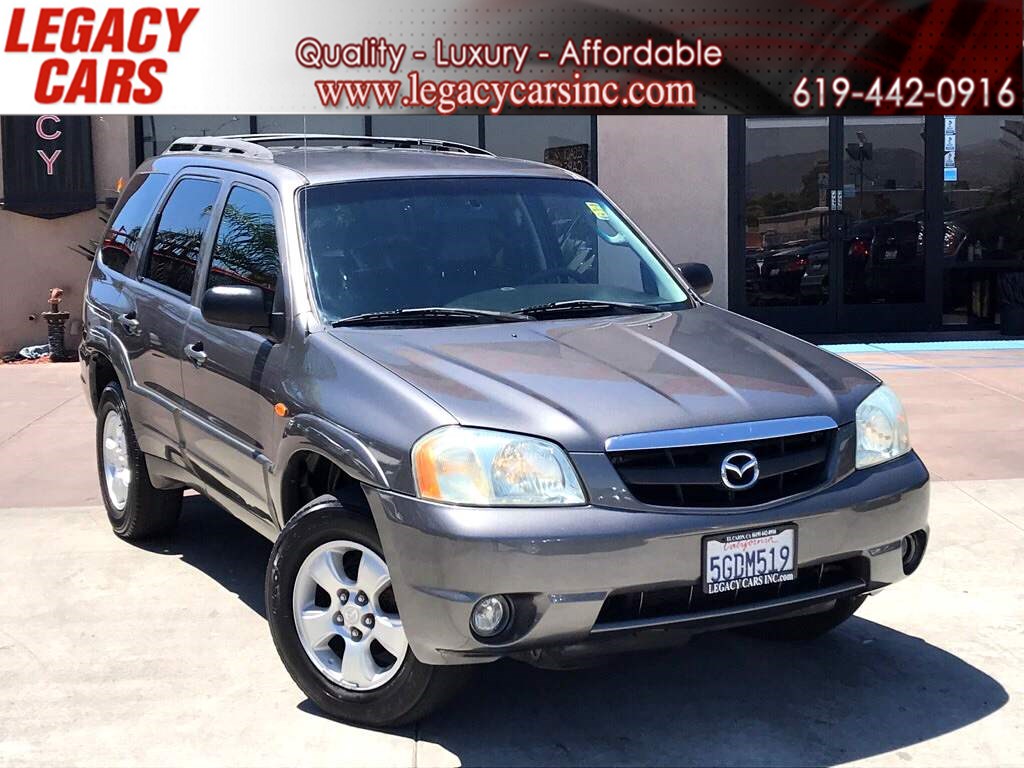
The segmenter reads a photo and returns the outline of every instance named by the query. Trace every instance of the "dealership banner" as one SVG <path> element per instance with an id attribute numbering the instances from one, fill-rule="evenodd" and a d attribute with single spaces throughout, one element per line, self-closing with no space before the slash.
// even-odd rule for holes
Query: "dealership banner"
<path id="1" fill-rule="evenodd" d="M 0 118 L 0 145 L 3 149 L 2 166 L 4 189 L 4 209 L 14 212 L 45 218 L 56 218 L 95 208 L 97 203 L 94 181 L 91 122 L 87 116 L 72 116 L 42 115 L 37 117 L 7 116 Z"/>
<path id="2" fill-rule="evenodd" d="M 37 114 L 43 109 L 72 115 L 114 110 L 149 114 L 250 112 L 499 114 L 560 111 L 721 114 L 1021 114 L 1022 108 L 1022 8 L 1020 0 L 837 0 L 674 2 L 623 2 L 615 0 L 498 3 L 488 0 L 424 4 L 383 0 L 372 3 L 314 0 L 192 0 L 162 4 L 118 2 L 64 3 L 13 0 L 2 13 L 4 43 L 0 57 L 0 113 Z"/>

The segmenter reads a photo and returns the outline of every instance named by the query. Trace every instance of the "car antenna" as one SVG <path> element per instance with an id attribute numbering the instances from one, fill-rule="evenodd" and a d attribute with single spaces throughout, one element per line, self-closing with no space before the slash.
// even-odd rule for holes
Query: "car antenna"
<path id="1" fill-rule="evenodd" d="M 303 173 L 308 181 L 308 139 L 307 116 L 304 112 L 302 116 L 303 131 Z M 303 229 L 306 234 L 307 242 L 309 230 L 308 223 L 308 201 L 304 201 L 302 206 L 303 212 Z M 308 323 L 304 323 L 306 330 L 306 335 L 309 335 L 309 328 Z"/>
<path id="2" fill-rule="evenodd" d="M 308 139 L 307 118 L 306 113 L 302 115 L 303 128 L 304 170 L 304 174 L 308 174 Z"/>

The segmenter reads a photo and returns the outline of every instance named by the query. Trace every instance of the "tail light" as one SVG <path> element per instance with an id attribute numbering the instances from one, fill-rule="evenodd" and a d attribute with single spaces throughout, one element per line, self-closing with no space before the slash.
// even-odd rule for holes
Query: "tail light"
<path id="1" fill-rule="evenodd" d="M 805 270 L 809 262 L 808 258 L 805 256 L 800 256 L 785 265 L 785 271 L 790 272 L 801 272 Z"/>
<path id="2" fill-rule="evenodd" d="M 865 241 L 859 239 L 852 241 L 850 248 L 850 255 L 865 260 L 867 260 L 869 256 L 869 247 Z"/>

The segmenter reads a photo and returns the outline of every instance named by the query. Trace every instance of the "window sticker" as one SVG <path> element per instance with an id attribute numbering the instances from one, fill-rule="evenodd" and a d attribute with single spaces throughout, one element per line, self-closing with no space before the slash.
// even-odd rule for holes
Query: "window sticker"
<path id="1" fill-rule="evenodd" d="M 603 221 L 607 221 L 611 218 L 608 213 L 602 205 L 598 203 L 587 201 L 586 205 L 596 218 Z"/>

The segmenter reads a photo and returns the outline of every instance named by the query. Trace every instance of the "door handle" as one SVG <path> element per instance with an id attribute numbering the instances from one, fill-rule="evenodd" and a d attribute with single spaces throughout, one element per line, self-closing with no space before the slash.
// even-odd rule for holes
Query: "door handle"
<path id="1" fill-rule="evenodd" d="M 197 342 L 192 344 L 185 346 L 184 351 L 185 356 L 198 368 L 204 365 L 207 360 L 208 356 L 203 350 L 203 342 Z"/>
<path id="2" fill-rule="evenodd" d="M 127 313 L 119 315 L 117 319 L 126 334 L 134 336 L 139 335 L 141 328 L 141 324 L 136 315 L 135 311 L 133 310 Z"/>

